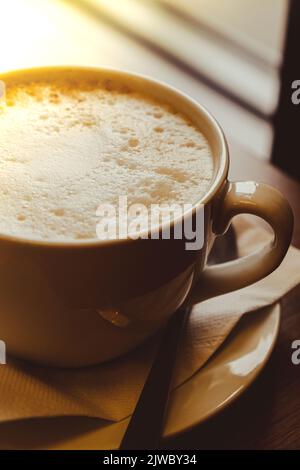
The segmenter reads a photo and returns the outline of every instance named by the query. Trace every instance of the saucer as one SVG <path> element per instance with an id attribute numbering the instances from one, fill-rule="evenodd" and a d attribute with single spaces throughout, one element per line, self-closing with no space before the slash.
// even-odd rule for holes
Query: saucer
<path id="1" fill-rule="evenodd" d="M 171 393 L 170 403 L 163 437 L 172 437 L 195 427 L 223 409 L 239 397 L 255 379 L 264 367 L 269 358 L 275 344 L 279 329 L 281 308 L 279 303 L 262 309 L 259 312 L 247 315 L 242 319 L 220 349 L 213 356 L 203 368 Z M 0 448 L 9 449 L 19 448 L 26 449 L 117 449 L 129 422 L 129 418 L 116 423 L 81 417 L 60 417 L 54 418 L 34 419 L 5 423 L 0 426 Z"/>

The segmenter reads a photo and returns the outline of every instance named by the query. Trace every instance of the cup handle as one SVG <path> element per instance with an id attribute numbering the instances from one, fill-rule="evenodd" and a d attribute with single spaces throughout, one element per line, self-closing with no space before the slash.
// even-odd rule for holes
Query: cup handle
<path id="1" fill-rule="evenodd" d="M 270 225 L 274 232 L 274 238 L 267 246 L 249 255 L 236 260 L 217 265 L 206 267 L 194 286 L 186 302 L 187 304 L 192 305 L 206 299 L 240 289 L 260 280 L 269 274 L 279 266 L 287 251 L 291 241 L 293 229 L 293 215 L 291 207 L 285 198 L 275 189 L 267 185 L 250 181 L 248 182 L 229 182 L 213 213 L 213 231 L 218 235 L 224 234 L 228 227 L 233 216 L 244 213 L 251 214 L 261 217 Z"/>

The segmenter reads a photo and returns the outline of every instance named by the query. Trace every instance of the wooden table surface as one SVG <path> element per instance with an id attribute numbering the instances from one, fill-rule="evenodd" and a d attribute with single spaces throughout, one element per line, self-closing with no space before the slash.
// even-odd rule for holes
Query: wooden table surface
<path id="1" fill-rule="evenodd" d="M 169 449 L 300 449 L 300 366 L 293 365 L 291 361 L 291 344 L 296 339 L 300 339 L 300 285 L 282 300 L 282 318 L 279 337 L 273 353 L 267 365 L 259 377 L 241 397 L 224 411 L 204 424 L 185 434 L 167 442 L 164 446 Z M 293 244 L 300 249 L 300 185 L 272 166 L 241 154 L 236 155 L 234 149 L 232 157 L 231 179 L 238 179 L 247 180 L 252 179 L 274 185 L 286 196 L 292 205 L 295 217 L 295 226 Z"/>

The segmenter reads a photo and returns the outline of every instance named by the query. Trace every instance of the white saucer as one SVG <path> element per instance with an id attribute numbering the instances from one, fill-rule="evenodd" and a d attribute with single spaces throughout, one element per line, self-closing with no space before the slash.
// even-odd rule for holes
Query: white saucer
<path id="1" fill-rule="evenodd" d="M 185 431 L 201 423 L 224 408 L 239 397 L 255 379 L 268 360 L 276 341 L 279 329 L 280 319 L 280 305 L 276 304 L 251 315 L 244 317 L 222 347 L 200 371 L 172 392 L 165 430 L 164 437 L 170 437 Z M 129 418 L 117 423 L 79 417 L 60 417 L 62 418 L 36 419 L 1 424 L 0 429 L 0 448 L 89 449 L 117 449 L 128 424 Z"/>

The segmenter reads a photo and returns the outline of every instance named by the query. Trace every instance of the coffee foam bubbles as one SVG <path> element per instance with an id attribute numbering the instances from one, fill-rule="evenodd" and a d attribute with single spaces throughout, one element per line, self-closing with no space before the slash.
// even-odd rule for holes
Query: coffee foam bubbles
<path id="1" fill-rule="evenodd" d="M 97 221 L 96 210 L 100 203 L 118 204 L 118 196 L 128 195 L 128 204 L 141 203 L 147 206 L 154 203 L 192 203 L 206 193 L 212 180 L 213 168 L 211 152 L 206 139 L 188 120 L 170 108 L 137 93 L 123 93 L 102 88 L 91 89 L 62 87 L 54 84 L 36 83 L 32 85 L 21 85 L 7 90 L 6 106 L 0 109 L 0 232 L 18 236 L 49 240 L 68 240 L 95 239 Z"/>

